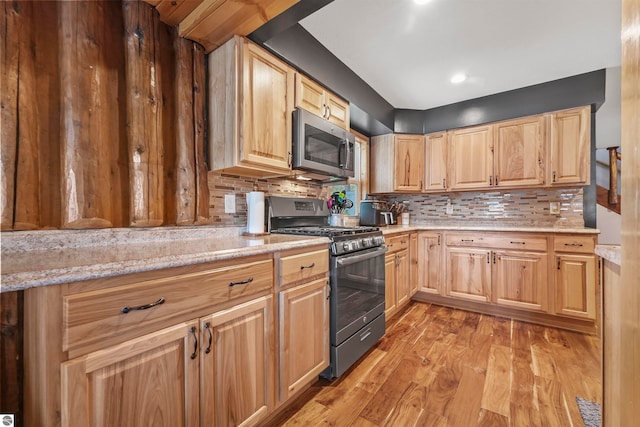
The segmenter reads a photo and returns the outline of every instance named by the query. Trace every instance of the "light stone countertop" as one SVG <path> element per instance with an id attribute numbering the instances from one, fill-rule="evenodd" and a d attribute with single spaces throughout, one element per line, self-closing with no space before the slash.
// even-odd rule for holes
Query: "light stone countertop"
<path id="1" fill-rule="evenodd" d="M 621 245 L 597 245 L 595 248 L 595 253 L 599 256 L 606 260 L 611 262 L 619 266 L 621 265 Z"/>
<path id="2" fill-rule="evenodd" d="M 85 280 L 236 258 L 329 243 L 329 238 L 270 234 L 262 236 L 242 236 L 243 229 L 238 227 L 171 227 L 86 230 L 51 230 L 1 232 L 1 279 L 0 292 L 4 292 Z"/>
<path id="3" fill-rule="evenodd" d="M 403 232 L 414 231 L 472 231 L 495 232 L 516 232 L 547 233 L 593 234 L 598 234 L 601 232 L 597 229 L 580 227 L 581 228 L 569 227 L 550 227 L 528 226 L 516 225 L 500 226 L 480 224 L 458 225 L 430 224 L 416 224 L 405 225 L 395 225 L 380 227 L 384 235 L 389 235 Z"/>

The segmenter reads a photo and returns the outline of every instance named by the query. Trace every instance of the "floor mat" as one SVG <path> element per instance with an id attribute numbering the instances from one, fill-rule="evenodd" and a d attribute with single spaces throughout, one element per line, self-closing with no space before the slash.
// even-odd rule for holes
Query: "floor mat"
<path id="1" fill-rule="evenodd" d="M 601 409 L 600 404 L 578 397 L 576 397 L 577 404 L 584 423 L 585 427 L 600 427 L 601 417 Z"/>

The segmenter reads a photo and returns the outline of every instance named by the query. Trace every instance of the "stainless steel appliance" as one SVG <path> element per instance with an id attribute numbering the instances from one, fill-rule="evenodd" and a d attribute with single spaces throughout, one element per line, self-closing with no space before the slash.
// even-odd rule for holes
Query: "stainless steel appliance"
<path id="1" fill-rule="evenodd" d="M 302 109 L 296 109 L 293 113 L 293 145 L 292 149 L 293 159 L 293 169 L 301 170 L 327 177 L 341 178 L 354 177 L 354 164 L 355 156 L 354 149 L 355 139 L 354 135 L 324 119 Z"/>
<path id="2" fill-rule="evenodd" d="M 396 224 L 397 220 L 387 203 L 387 202 L 376 200 L 362 200 L 360 203 L 360 225 L 382 226 Z"/>
<path id="3" fill-rule="evenodd" d="M 340 376 L 382 337 L 385 331 L 385 255 L 384 238 L 379 228 L 366 226 L 354 227 L 331 227 L 327 225 L 329 216 L 325 201 L 319 199 L 291 198 L 275 197 L 267 197 L 267 227 L 273 233 L 326 236 L 331 240 L 330 251 L 330 338 L 331 350 L 330 355 L 331 365 L 322 373 L 323 377 L 330 379 Z"/>

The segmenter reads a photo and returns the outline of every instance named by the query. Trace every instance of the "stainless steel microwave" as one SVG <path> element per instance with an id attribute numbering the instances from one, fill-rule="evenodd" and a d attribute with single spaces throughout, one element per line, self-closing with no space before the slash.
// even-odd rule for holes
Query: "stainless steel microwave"
<path id="1" fill-rule="evenodd" d="M 292 149 L 293 161 L 293 169 L 307 171 L 312 173 L 329 177 L 343 178 L 354 177 L 355 143 L 355 136 L 351 133 L 318 116 L 301 109 L 296 109 L 293 113 L 293 145 Z"/>

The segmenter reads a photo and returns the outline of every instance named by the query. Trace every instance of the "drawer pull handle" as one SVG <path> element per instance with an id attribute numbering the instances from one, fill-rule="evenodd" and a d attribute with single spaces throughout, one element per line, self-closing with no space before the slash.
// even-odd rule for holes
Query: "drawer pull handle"
<path id="1" fill-rule="evenodd" d="M 205 348 L 205 353 L 208 354 L 211 352 L 212 342 L 213 337 L 211 329 L 211 326 L 209 322 L 208 321 L 205 325 L 205 329 L 207 330 L 209 336 L 208 345 L 206 349 Z"/>
<path id="2" fill-rule="evenodd" d="M 125 314 L 131 311 L 136 310 L 145 310 L 162 304 L 165 302 L 165 298 L 161 296 L 158 300 L 152 303 L 136 307 L 131 307 L 125 306 L 125 307 L 121 309 L 121 312 Z"/>
<path id="3" fill-rule="evenodd" d="M 315 267 L 315 263 L 313 263 L 307 266 L 302 265 L 300 268 L 301 270 Z"/>
<path id="4" fill-rule="evenodd" d="M 243 281 L 235 282 L 230 282 L 229 285 L 231 287 L 238 285 L 244 285 L 252 282 L 253 281 L 253 277 L 251 277 Z"/>
<path id="5" fill-rule="evenodd" d="M 563 245 L 571 247 L 581 247 L 584 245 L 580 243 L 566 243 Z"/>
<path id="6" fill-rule="evenodd" d="M 525 242 L 519 241 L 510 241 L 511 244 L 520 244 L 525 245 Z"/>
<path id="7" fill-rule="evenodd" d="M 474 242 L 474 239 L 461 239 L 461 242 Z"/>
<path id="8" fill-rule="evenodd" d="M 192 360 L 196 358 L 198 346 L 198 342 L 196 334 L 196 329 L 195 327 L 191 327 L 190 331 L 193 335 L 194 341 L 194 350 L 190 357 Z"/>
<path id="9" fill-rule="evenodd" d="M 365 331 L 365 332 L 360 335 L 360 339 L 361 343 L 363 341 L 372 334 L 371 328 L 370 328 Z"/>

